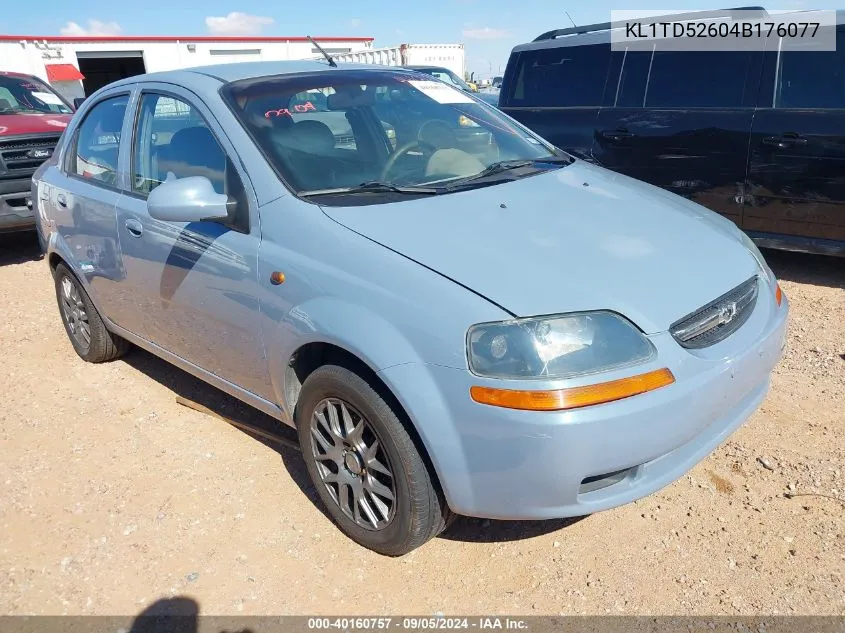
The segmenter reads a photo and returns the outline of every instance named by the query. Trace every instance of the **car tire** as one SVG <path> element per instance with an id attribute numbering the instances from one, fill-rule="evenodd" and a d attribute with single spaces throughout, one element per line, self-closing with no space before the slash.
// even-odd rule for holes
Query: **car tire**
<path id="1" fill-rule="evenodd" d="M 312 483 L 332 519 L 345 534 L 364 547 L 387 556 L 401 556 L 421 546 L 444 530 L 453 517 L 409 431 L 395 410 L 371 383 L 349 369 L 336 365 L 325 365 L 312 372 L 303 383 L 295 414 L 300 445 Z"/>
<path id="2" fill-rule="evenodd" d="M 65 330 L 76 352 L 83 360 L 93 363 L 101 363 L 114 360 L 124 355 L 131 346 L 129 342 L 108 330 L 85 290 L 76 278 L 64 264 L 60 264 L 55 268 L 54 277 L 58 307 Z"/>

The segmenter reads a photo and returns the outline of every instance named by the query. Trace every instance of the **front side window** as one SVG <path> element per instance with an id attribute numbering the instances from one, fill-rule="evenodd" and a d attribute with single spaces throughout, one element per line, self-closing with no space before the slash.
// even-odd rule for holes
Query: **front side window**
<path id="1" fill-rule="evenodd" d="M 24 114 L 31 113 L 58 114 L 72 114 L 72 108 L 54 91 L 48 85 L 33 77 L 20 77 L 0 74 L 0 116 L 7 114 Z"/>
<path id="2" fill-rule="evenodd" d="M 458 89 L 441 83 L 422 73 L 364 70 L 360 71 L 327 71 L 301 76 L 274 77 L 240 81 L 223 88 L 223 96 L 280 176 L 299 194 L 358 187 L 365 183 L 378 183 L 404 187 L 448 187 L 454 182 L 475 176 L 504 161 L 533 161 L 551 157 L 562 161 L 562 155 L 494 109 Z"/>
<path id="3" fill-rule="evenodd" d="M 201 175 L 209 179 L 218 193 L 224 193 L 225 187 L 226 155 L 201 115 L 186 102 L 170 96 L 147 93 L 142 95 L 133 150 L 133 191 L 146 195 L 169 177 L 176 178 Z"/>
<path id="4" fill-rule="evenodd" d="M 94 105 L 80 125 L 76 137 L 75 149 L 70 161 L 69 171 L 75 175 L 111 186 L 116 186 L 119 149 L 122 127 L 129 98 L 126 94 L 104 100 Z"/>
<path id="5" fill-rule="evenodd" d="M 783 39 L 780 57 L 780 66 L 775 96 L 775 108 L 786 108 L 845 109 L 845 31 L 839 29 L 836 34 L 836 51 L 801 50 L 813 47 L 814 42 L 801 41 L 798 37 L 793 40 Z M 821 31 L 818 39 L 822 39 Z"/>
<path id="6" fill-rule="evenodd" d="M 227 194 L 234 203 L 229 221 L 223 223 L 231 228 L 244 232 L 249 230 L 248 204 L 242 181 L 231 161 L 201 114 L 190 104 L 173 96 L 154 93 L 143 93 L 140 100 L 132 151 L 132 188 L 135 193 L 145 196 L 161 184 L 169 180 L 195 176 L 208 178 L 217 194 Z"/>

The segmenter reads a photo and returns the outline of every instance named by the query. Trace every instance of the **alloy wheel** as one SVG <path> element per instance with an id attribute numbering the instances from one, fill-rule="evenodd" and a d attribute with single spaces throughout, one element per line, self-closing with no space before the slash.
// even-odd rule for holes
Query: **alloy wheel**
<path id="1" fill-rule="evenodd" d="M 91 332 L 88 314 L 84 304 L 76 287 L 71 280 L 65 276 L 61 282 L 61 289 L 62 309 L 69 331 L 76 342 L 84 349 L 88 349 L 91 343 Z"/>
<path id="2" fill-rule="evenodd" d="M 396 496 L 396 484 L 387 455 L 371 424 L 350 404 L 336 398 L 328 398 L 318 402 L 311 419 L 312 450 L 321 481 L 340 510 L 359 527 L 369 530 L 381 530 L 389 524 L 395 514 Z"/>

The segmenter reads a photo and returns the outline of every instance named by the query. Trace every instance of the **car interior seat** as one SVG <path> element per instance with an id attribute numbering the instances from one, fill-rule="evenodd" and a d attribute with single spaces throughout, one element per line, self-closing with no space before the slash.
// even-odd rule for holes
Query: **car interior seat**
<path id="1" fill-rule="evenodd" d="M 212 132 L 206 126 L 195 126 L 178 130 L 172 137 L 169 144 L 161 148 L 158 158 L 158 170 L 160 181 L 166 180 L 168 173 L 172 173 L 177 179 L 192 176 L 204 176 L 209 179 L 217 193 L 225 193 L 226 157 Z"/>

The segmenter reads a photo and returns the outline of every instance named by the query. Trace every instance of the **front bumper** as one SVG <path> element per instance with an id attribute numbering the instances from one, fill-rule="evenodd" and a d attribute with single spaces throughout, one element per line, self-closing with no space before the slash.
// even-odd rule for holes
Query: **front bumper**
<path id="1" fill-rule="evenodd" d="M 15 178 L 17 179 L 0 180 L 0 232 L 5 232 L 29 230 L 35 227 L 34 214 L 31 199 L 31 179 Z"/>
<path id="2" fill-rule="evenodd" d="M 387 368 L 380 373 L 411 416 L 430 455 L 452 511 L 464 515 L 500 519 L 543 519 L 584 515 L 622 505 L 655 492 L 678 479 L 725 440 L 757 409 L 768 391 L 771 372 L 783 353 L 789 301 L 776 306 L 771 288 L 765 286 L 753 315 L 734 335 L 706 350 L 686 351 L 667 332 L 650 337 L 659 351 L 655 363 L 638 367 L 637 373 L 669 366 L 677 381 L 668 387 L 612 403 L 563 412 L 518 411 L 477 404 L 468 397 L 471 385 L 503 386 L 464 371 L 438 366 L 410 364 Z M 540 389 L 575 386 L 572 382 L 535 384 L 530 387 Z M 624 373 L 607 374 L 607 380 L 621 377 Z M 507 387 L 527 388 L 524 382 Z"/>

